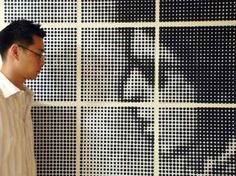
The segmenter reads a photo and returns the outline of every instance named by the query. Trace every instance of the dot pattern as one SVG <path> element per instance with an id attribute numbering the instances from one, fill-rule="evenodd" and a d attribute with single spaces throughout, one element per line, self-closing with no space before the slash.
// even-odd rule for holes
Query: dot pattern
<path id="1" fill-rule="evenodd" d="M 226 103 L 235 103 L 235 52 L 236 41 L 235 26 L 209 27 L 160 27 L 158 38 L 160 38 L 158 51 L 159 57 L 156 57 L 155 36 L 156 27 L 137 27 L 140 22 L 140 26 L 151 25 L 156 21 L 156 4 L 160 5 L 159 12 L 160 25 L 168 26 L 168 22 L 223 21 L 236 19 L 236 2 L 231 0 L 218 1 L 212 0 L 205 1 L 193 0 L 184 1 L 170 0 L 141 0 L 106 1 L 44 0 L 33 1 L 23 0 L 4 0 L 3 22 L 7 23 L 19 19 L 26 19 L 41 23 L 50 27 L 57 23 L 69 24 L 67 28 L 47 28 L 46 47 L 46 63 L 42 72 L 36 81 L 26 83 L 36 93 L 34 99 L 38 101 L 48 101 L 48 105 L 33 107 L 32 111 L 35 139 L 35 150 L 37 162 L 37 176 L 73 176 L 77 175 L 86 176 L 119 176 L 129 175 L 152 176 L 157 175 L 169 176 L 173 175 L 186 176 L 215 175 L 234 176 L 236 172 L 235 151 L 236 142 L 235 127 L 235 108 L 212 108 L 200 107 L 178 108 L 178 102 L 202 103 L 222 103 Z M 122 103 L 119 107 L 85 106 L 96 101 L 106 102 L 154 102 L 154 90 L 159 92 L 159 104 L 151 104 L 152 107 L 133 106 L 121 107 Z M 128 26 L 121 28 L 89 28 L 90 24 L 99 23 L 134 23 L 133 27 Z M 81 74 L 80 87 L 80 97 L 77 97 L 77 77 Z M 160 106 L 158 116 L 154 120 L 156 105 Z M 79 22 L 88 23 L 74 28 L 69 28 Z M 159 67 L 159 77 L 155 79 L 155 67 Z M 64 106 L 64 101 L 77 104 L 75 106 Z M 175 103 L 173 107 L 169 107 L 165 102 Z M 159 88 L 155 87 L 155 80 L 158 80 Z M 61 106 L 49 106 L 56 102 Z M 154 161 L 154 155 L 158 156 L 158 161 Z M 81 48 L 81 53 L 77 53 L 78 47 Z M 81 73 L 77 71 L 81 65 Z M 154 130 L 154 124 L 159 125 Z M 154 164 L 158 164 L 158 170 Z M 78 6 L 81 11 L 77 11 Z M 81 59 L 81 63 L 76 62 Z"/>
<path id="2" fill-rule="evenodd" d="M 197 0 L 189 0 L 185 1 L 179 0 L 160 0 L 160 21 L 164 22 L 183 21 L 207 21 L 228 20 L 235 20 L 236 18 L 236 1 L 232 0 L 226 0 L 222 1 L 210 0 L 205 1 Z"/>
<path id="3" fill-rule="evenodd" d="M 236 103 L 236 72 L 235 68 L 236 38 L 235 40 L 236 32 L 236 27 L 224 27 L 164 27 L 160 28 L 160 52 L 159 75 L 159 97 L 161 102 L 189 102 L 212 103 Z"/>
<path id="4" fill-rule="evenodd" d="M 44 176 L 76 176 L 76 113 L 76 107 L 54 107 L 46 106 L 44 107 L 34 107 L 32 110 L 32 114 L 34 127 L 35 141 L 35 149 L 37 164 L 37 175 Z"/>
<path id="5" fill-rule="evenodd" d="M 36 81 L 27 81 L 27 85 L 35 92 L 35 100 L 42 101 L 76 101 L 77 97 L 76 91 L 77 85 L 77 28 L 46 28 L 47 34 L 45 41 L 45 45 L 46 53 L 45 64 L 41 73 Z"/>
<path id="6" fill-rule="evenodd" d="M 174 174 L 185 176 L 210 175 L 222 175 L 233 176 L 235 175 L 236 161 L 236 143 L 235 118 L 236 108 L 159 108 L 159 172 L 160 176 L 166 176 Z"/>
<path id="7" fill-rule="evenodd" d="M 21 0 L 4 0 L 4 18 L 5 22 L 10 22 L 19 19 L 27 19 L 35 22 L 54 23 L 65 23 L 63 22 L 73 23 L 77 22 L 77 1 L 71 0 L 63 1 L 65 0 L 39 0 L 35 1 Z"/>
<path id="8" fill-rule="evenodd" d="M 154 98 L 154 53 L 154 42 L 155 32 L 154 28 L 84 28 L 82 31 L 82 66 L 81 81 L 82 85 L 81 92 L 81 101 L 108 101 L 131 102 L 152 102 Z"/>
<path id="9" fill-rule="evenodd" d="M 81 6 L 82 12 L 82 22 L 88 22 L 86 23 L 95 22 L 154 22 L 155 20 L 155 0 L 115 0 L 117 1 L 111 0 L 98 0 L 94 1 L 86 0 L 82 0 Z"/>
<path id="10" fill-rule="evenodd" d="M 81 110 L 80 135 L 80 176 L 99 176 L 110 175 L 108 176 L 122 175 L 153 176 L 154 172 L 154 109 L 149 107 L 145 108 L 139 107 L 82 107 Z"/>

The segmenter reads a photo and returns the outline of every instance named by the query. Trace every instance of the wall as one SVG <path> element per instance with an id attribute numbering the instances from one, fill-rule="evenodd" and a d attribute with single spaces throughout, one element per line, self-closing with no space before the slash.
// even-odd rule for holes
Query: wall
<path id="1" fill-rule="evenodd" d="M 43 0 L 34 1 L 22 0 L 2 0 L 0 6 L 0 25 L 1 29 L 12 20 L 21 19 L 26 19 L 41 23 L 47 32 L 47 36 L 45 40 L 46 48 L 46 63 L 42 72 L 37 80 L 26 84 L 35 92 L 35 102 L 32 110 L 35 134 L 35 146 L 38 172 L 39 176 L 79 175 L 83 176 L 126 175 L 179 175 L 183 176 L 208 175 L 235 175 L 235 136 L 236 86 L 235 82 L 236 16 L 236 1 L 212 1 L 144 0 L 109 1 Z"/>

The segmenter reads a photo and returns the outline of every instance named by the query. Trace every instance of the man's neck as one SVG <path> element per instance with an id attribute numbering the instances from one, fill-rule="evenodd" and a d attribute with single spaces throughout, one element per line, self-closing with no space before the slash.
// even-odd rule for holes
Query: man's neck
<path id="1" fill-rule="evenodd" d="M 3 66 L 1 70 L 1 71 L 10 82 L 11 82 L 17 87 L 21 90 L 25 90 L 25 86 L 24 84 L 25 80 L 24 79 L 20 79 L 18 75 L 13 73 L 11 73 L 13 72 L 9 70 L 11 69 L 7 69 L 7 68 Z"/>

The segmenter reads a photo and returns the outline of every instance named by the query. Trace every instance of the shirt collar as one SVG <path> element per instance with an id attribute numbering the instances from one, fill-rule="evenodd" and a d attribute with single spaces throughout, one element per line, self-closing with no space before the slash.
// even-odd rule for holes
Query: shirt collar
<path id="1" fill-rule="evenodd" d="M 20 90 L 18 87 L 16 87 L 12 82 L 11 83 L 1 71 L 0 74 L 0 89 L 2 92 L 4 97 L 6 98 L 10 97 L 10 96 L 15 94 L 21 91 Z"/>

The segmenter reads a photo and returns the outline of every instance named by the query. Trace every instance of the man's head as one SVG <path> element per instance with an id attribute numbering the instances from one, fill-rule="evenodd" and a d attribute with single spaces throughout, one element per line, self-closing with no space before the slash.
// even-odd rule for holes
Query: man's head
<path id="1" fill-rule="evenodd" d="M 33 38 L 35 35 L 41 38 L 44 38 L 46 35 L 46 33 L 42 28 L 41 29 L 39 24 L 34 24 L 33 22 L 25 20 L 18 20 L 20 21 L 15 21 L 13 22 L 2 30 L 0 33 L 0 53 L 4 62 L 5 61 L 5 57 L 8 50 L 11 46 L 12 44 L 16 43 L 24 46 L 27 47 L 32 44 L 34 43 Z"/>
<path id="2" fill-rule="evenodd" d="M 43 39 L 46 35 L 46 32 L 41 28 L 39 24 L 34 24 L 33 22 L 25 20 L 18 20 L 20 21 L 15 21 L 10 24 L 6 27 L 0 32 L 0 53 L 2 57 L 3 64 L 2 68 L 2 72 L 7 75 L 11 75 L 16 80 L 20 80 L 35 79 L 44 65 L 44 43 Z"/>

